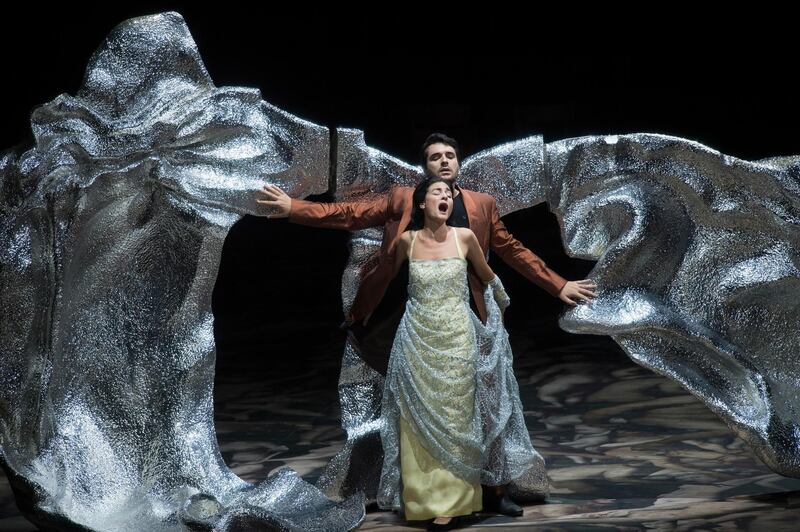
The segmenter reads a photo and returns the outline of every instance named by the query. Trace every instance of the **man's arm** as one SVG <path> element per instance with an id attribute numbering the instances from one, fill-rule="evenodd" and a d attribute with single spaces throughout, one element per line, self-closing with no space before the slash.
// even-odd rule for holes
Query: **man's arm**
<path id="1" fill-rule="evenodd" d="M 269 215 L 270 218 L 288 217 L 290 222 L 316 227 L 354 231 L 372 227 L 384 225 L 390 217 L 389 209 L 391 192 L 376 197 L 370 200 L 363 201 L 332 203 L 323 203 L 291 198 L 279 188 L 268 184 L 260 192 L 265 199 L 256 199 L 257 203 L 275 207 L 277 211 Z"/>
<path id="2" fill-rule="evenodd" d="M 526 248 L 507 230 L 499 215 L 495 200 L 492 197 L 490 220 L 490 247 L 504 261 L 525 277 L 539 286 L 555 297 L 559 297 L 560 290 L 567 284 L 567 280 L 549 268 L 542 259 Z"/>

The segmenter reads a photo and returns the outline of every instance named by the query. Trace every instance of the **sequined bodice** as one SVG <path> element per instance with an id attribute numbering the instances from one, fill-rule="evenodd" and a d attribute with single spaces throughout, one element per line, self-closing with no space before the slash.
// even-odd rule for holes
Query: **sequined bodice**
<path id="1" fill-rule="evenodd" d="M 467 261 L 459 256 L 439 259 L 411 259 L 409 266 L 409 284 L 408 289 L 409 297 L 417 303 L 423 305 L 434 306 L 459 302 L 468 302 L 467 269 Z"/>
<path id="2" fill-rule="evenodd" d="M 409 299 L 409 308 L 413 311 L 423 312 L 427 315 L 426 320 L 431 320 L 441 326 L 446 322 L 469 311 L 469 294 L 467 280 L 467 261 L 464 259 L 455 229 L 452 229 L 458 256 L 435 259 L 417 259 L 409 258 L 409 283 L 408 287 Z M 413 256 L 413 246 L 417 236 L 415 232 L 409 252 L 409 257 Z"/>

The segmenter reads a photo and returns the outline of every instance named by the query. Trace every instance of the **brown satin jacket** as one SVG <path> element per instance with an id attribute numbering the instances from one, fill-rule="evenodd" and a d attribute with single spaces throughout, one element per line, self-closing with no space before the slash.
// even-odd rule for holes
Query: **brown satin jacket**
<path id="1" fill-rule="evenodd" d="M 410 219 L 413 206 L 412 196 L 414 188 L 409 187 L 395 187 L 388 194 L 366 201 L 323 203 L 292 199 L 289 221 L 307 226 L 354 231 L 384 225 L 382 246 L 378 254 L 362 270 L 361 282 L 351 308 L 346 318 L 347 323 L 355 323 L 370 315 L 378 305 L 393 277 L 394 259 L 397 241 Z M 525 277 L 556 297 L 567 281 L 549 268 L 542 259 L 526 248 L 509 233 L 500 218 L 495 199 L 490 195 L 457 187 L 463 196 L 464 206 L 467 212 L 470 228 L 476 236 L 483 251 L 490 249 L 504 261 Z M 481 320 L 486 322 L 486 310 L 483 298 L 483 284 L 470 266 L 468 275 L 470 290 Z"/>

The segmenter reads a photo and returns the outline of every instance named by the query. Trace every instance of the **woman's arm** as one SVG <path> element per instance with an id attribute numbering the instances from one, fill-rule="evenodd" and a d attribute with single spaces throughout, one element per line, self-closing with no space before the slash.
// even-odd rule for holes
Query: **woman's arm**
<path id="1" fill-rule="evenodd" d="M 488 265 L 477 238 L 470 229 L 464 230 L 466 242 L 468 249 L 467 257 L 481 281 L 491 290 L 494 298 L 502 313 L 510 303 L 510 299 L 505 291 L 500 279 L 494 273 Z"/>
<path id="2" fill-rule="evenodd" d="M 467 259 L 472 265 L 477 275 L 485 285 L 488 283 L 496 276 L 487 263 L 481 247 L 474 233 L 469 228 L 459 228 L 459 235 L 462 239 L 461 242 L 467 244 Z"/>
<path id="3" fill-rule="evenodd" d="M 397 275 L 401 267 L 407 258 L 411 240 L 411 231 L 405 231 L 399 238 L 395 251 L 393 273 L 393 277 Z"/>

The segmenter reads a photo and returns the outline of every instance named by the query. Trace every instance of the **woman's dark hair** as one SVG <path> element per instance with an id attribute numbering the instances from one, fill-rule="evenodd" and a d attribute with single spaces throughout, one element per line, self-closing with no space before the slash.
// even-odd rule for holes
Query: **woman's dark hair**
<path id="1" fill-rule="evenodd" d="M 454 194 L 453 184 L 451 180 L 436 176 L 430 176 L 423 179 L 416 187 L 413 193 L 413 199 L 412 214 L 409 222 L 403 231 L 410 230 L 419 230 L 423 228 L 425 220 L 424 212 L 419 206 L 425 199 L 429 187 L 434 184 L 440 182 L 447 184 L 452 194 Z"/>
<path id="2" fill-rule="evenodd" d="M 426 151 L 429 146 L 433 144 L 440 143 L 447 145 L 453 148 L 456 154 L 456 158 L 461 162 L 460 146 L 456 140 L 442 133 L 431 133 L 423 143 L 420 153 L 420 158 L 423 170 L 426 171 L 427 165 L 427 160 Z"/>

